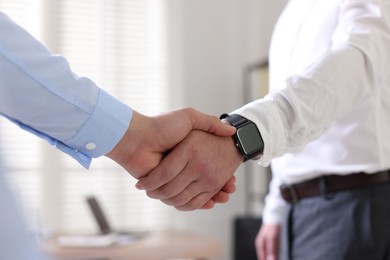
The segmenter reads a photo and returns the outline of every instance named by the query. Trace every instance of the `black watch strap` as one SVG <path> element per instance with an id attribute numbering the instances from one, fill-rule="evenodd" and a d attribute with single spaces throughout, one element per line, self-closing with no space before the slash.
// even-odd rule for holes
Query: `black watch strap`
<path id="1" fill-rule="evenodd" d="M 236 128 L 241 125 L 248 121 L 249 120 L 242 116 L 237 114 L 222 114 L 220 117 L 221 120 L 224 119 L 229 122 L 232 126 L 236 127 Z"/>

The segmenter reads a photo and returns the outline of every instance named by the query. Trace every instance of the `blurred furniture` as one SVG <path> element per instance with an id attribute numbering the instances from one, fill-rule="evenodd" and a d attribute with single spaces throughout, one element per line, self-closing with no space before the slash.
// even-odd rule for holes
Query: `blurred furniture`
<path id="1" fill-rule="evenodd" d="M 111 246 L 102 248 L 64 248 L 59 246 L 54 239 L 43 242 L 41 247 L 44 253 L 56 260 L 145 260 L 193 259 L 201 260 L 210 259 L 220 259 L 222 255 L 222 246 L 219 241 L 210 237 L 183 232 L 173 231 L 157 231 L 126 245 Z"/>
<path id="2" fill-rule="evenodd" d="M 233 244 L 234 253 L 233 260 L 257 260 L 255 245 L 255 239 L 260 228 L 262 223 L 261 217 L 249 215 L 240 216 L 235 218 L 234 223 L 234 246 Z"/>

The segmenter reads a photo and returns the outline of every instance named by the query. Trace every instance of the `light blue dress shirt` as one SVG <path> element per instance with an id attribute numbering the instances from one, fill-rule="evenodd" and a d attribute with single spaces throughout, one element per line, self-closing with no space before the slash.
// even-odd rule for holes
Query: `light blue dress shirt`
<path id="1" fill-rule="evenodd" d="M 72 72 L 68 63 L 63 57 L 51 54 L 45 47 L 22 28 L 17 25 L 4 14 L 0 12 L 0 114 L 6 117 L 24 129 L 48 141 L 62 151 L 70 155 L 85 167 L 89 167 L 92 158 L 106 154 L 116 145 L 127 129 L 132 116 L 132 109 L 114 98 L 96 86 L 94 82 L 87 78 L 77 76 Z M 32 238 L 30 238 L 10 192 L 4 181 L 4 173 L 0 167 L 0 259 L 15 260 L 32 260 L 41 259 L 34 248 Z"/>
<path id="2" fill-rule="evenodd" d="M 38 136 L 47 140 L 59 149 L 73 157 L 85 167 L 89 167 L 92 158 L 106 154 L 116 145 L 127 129 L 132 115 L 131 108 L 120 102 L 98 87 L 94 82 L 87 78 L 77 76 L 72 72 L 68 63 L 63 57 L 54 55 L 38 41 L 20 27 L 13 22 L 4 14 L 0 13 L 0 113 L 27 130 Z"/>

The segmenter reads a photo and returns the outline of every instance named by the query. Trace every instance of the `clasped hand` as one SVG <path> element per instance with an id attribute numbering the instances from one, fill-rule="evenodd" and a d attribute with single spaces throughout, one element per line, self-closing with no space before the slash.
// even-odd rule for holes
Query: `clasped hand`
<path id="1" fill-rule="evenodd" d="M 149 197 L 157 199 L 180 210 L 188 210 L 212 208 L 215 203 L 223 203 L 228 201 L 229 195 L 235 191 L 235 180 L 234 173 L 243 160 L 242 156 L 238 152 L 231 137 L 235 132 L 235 128 L 225 124 L 216 117 L 202 113 L 191 108 L 182 108 L 154 117 L 148 117 L 134 111 L 133 117 L 128 130 L 121 140 L 107 156 L 114 160 L 130 173 L 134 177 L 138 179 L 137 188 L 145 190 Z"/>

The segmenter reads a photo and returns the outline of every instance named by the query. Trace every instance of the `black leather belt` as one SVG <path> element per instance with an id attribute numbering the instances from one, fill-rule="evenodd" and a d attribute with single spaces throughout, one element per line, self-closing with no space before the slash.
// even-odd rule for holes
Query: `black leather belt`
<path id="1" fill-rule="evenodd" d="M 326 193 L 336 192 L 340 191 L 347 190 L 364 187 L 377 184 L 386 183 L 390 182 L 390 170 L 387 170 L 376 173 L 371 174 L 367 174 L 362 172 L 353 174 L 345 175 L 327 175 L 299 183 L 291 185 L 281 185 L 280 188 L 282 196 L 284 200 L 290 203 L 295 203 L 302 199 L 309 197 L 317 196 Z"/>

